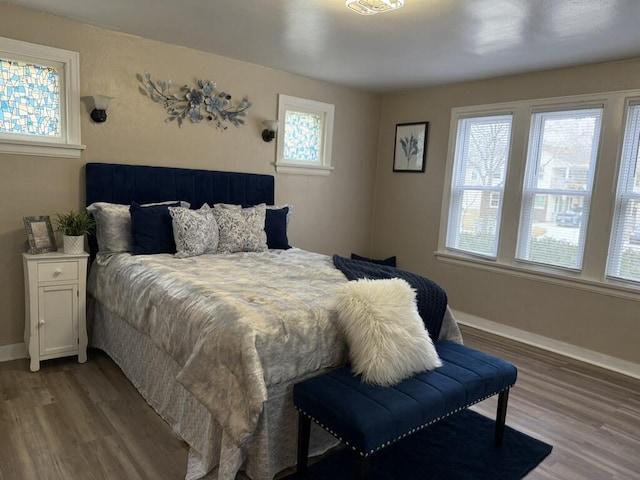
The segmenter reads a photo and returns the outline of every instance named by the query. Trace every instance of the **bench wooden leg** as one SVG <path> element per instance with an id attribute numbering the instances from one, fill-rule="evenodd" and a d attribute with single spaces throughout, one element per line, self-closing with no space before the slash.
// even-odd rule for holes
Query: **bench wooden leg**
<path id="1" fill-rule="evenodd" d="M 499 393 L 495 426 L 494 439 L 494 445 L 498 446 L 503 443 L 504 434 L 509 393 L 509 388 Z"/>
<path id="2" fill-rule="evenodd" d="M 372 455 L 366 457 L 358 455 L 356 478 L 358 480 L 368 480 L 370 476 Z"/>
<path id="3" fill-rule="evenodd" d="M 309 449 L 310 429 L 311 419 L 300 412 L 299 414 L 298 427 L 297 465 L 297 478 L 302 479 L 306 479 L 307 477 L 308 453 Z"/>

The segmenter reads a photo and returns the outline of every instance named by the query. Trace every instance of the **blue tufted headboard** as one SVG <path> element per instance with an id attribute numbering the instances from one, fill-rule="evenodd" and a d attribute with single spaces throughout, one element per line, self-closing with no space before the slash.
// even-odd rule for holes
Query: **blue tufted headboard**
<path id="1" fill-rule="evenodd" d="M 274 177 L 270 175 L 188 169 L 178 168 L 100 163 L 86 163 L 86 206 L 98 201 L 130 205 L 131 201 L 147 203 L 171 200 L 186 200 L 195 208 L 199 208 L 202 204 L 227 203 L 251 205 L 263 203 L 270 205 L 274 204 Z M 97 252 L 97 245 L 94 237 L 89 237 L 89 244 L 92 256 Z"/>

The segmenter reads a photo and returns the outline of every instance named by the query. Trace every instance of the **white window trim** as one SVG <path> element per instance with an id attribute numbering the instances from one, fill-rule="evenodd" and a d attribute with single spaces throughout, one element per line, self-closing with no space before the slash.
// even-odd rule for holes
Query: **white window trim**
<path id="1" fill-rule="evenodd" d="M 602 281 L 585 279 L 578 276 L 564 274 L 557 269 L 545 269 L 541 267 L 536 269 L 531 268 L 527 265 L 504 265 L 486 261 L 481 257 L 462 256 L 452 251 L 447 252 L 437 251 L 433 253 L 440 262 L 467 267 L 514 277 L 529 279 L 559 286 L 575 288 L 586 291 L 619 298 L 638 300 L 640 296 L 637 288 L 622 281 Z M 570 274 L 574 272 L 566 271 Z"/>
<path id="2" fill-rule="evenodd" d="M 79 53 L 71 51 L 0 37 L 0 57 L 32 62 L 36 64 L 44 65 L 56 63 L 62 65 L 61 86 L 61 137 L 56 139 L 4 133 L 0 135 L 0 153 L 56 157 L 79 158 L 82 152 L 86 147 L 81 144 L 80 127 L 80 89 L 79 66 Z"/>
<path id="3" fill-rule="evenodd" d="M 574 267 L 569 267 L 554 265 L 548 263 L 542 264 L 552 268 L 558 268 L 575 271 L 582 271 L 586 232 L 588 228 L 588 219 L 593 193 L 595 171 L 598 165 L 599 147 L 602 134 L 602 121 L 604 113 L 604 105 L 600 104 L 590 105 L 581 102 L 572 107 L 554 108 L 532 108 L 529 117 L 529 132 L 532 133 L 531 116 L 538 114 L 545 114 L 553 112 L 581 111 L 590 110 L 602 110 L 595 132 L 596 147 L 592 152 L 593 168 L 590 168 L 587 183 L 590 189 L 582 191 L 571 190 L 566 188 L 542 188 L 537 186 L 537 170 L 536 166 L 539 159 L 539 151 L 532 144 L 531 136 L 529 135 L 527 151 L 525 161 L 525 175 L 522 187 L 523 197 L 521 203 L 521 210 L 515 261 L 519 263 L 538 263 L 528 259 L 529 253 L 529 245 L 526 230 L 527 225 L 531 225 L 535 207 L 530 210 L 526 208 L 525 198 L 548 194 L 563 195 L 583 198 L 583 222 L 580 228 L 580 237 L 578 243 L 578 265 Z M 535 159 L 528 158 L 531 153 L 535 154 Z M 532 208 L 535 200 L 530 200 Z M 569 172 L 571 167 L 567 167 L 567 173 Z"/>
<path id="4" fill-rule="evenodd" d="M 611 179 L 617 180 L 620 166 L 620 155 L 624 138 L 624 121 L 630 99 L 637 100 L 640 95 L 640 90 L 622 91 L 541 99 L 466 107 L 452 108 L 443 200 L 441 211 L 438 247 L 434 254 L 438 260 L 448 263 L 570 287 L 628 299 L 640 300 L 640 288 L 636 282 L 628 282 L 606 277 L 607 257 L 615 200 Z M 516 261 L 516 237 L 518 228 L 527 150 L 529 139 L 529 124 L 531 113 L 540 108 L 574 108 L 582 104 L 599 104 L 604 106 L 602 121 L 602 131 L 598 153 L 600 159 L 596 168 L 590 217 L 590 227 L 587 235 L 583 270 L 579 272 Z M 512 131 L 512 158 L 508 170 L 499 243 L 498 257 L 494 259 L 446 248 L 446 240 L 451 193 L 458 119 L 465 117 L 498 114 L 510 112 L 514 115 Z M 594 248 L 593 243 L 603 248 Z"/>
<path id="5" fill-rule="evenodd" d="M 631 98 L 627 98 L 624 112 L 625 116 L 622 132 L 621 150 L 619 158 L 620 164 L 615 193 L 615 207 L 612 217 L 612 234 L 610 240 L 608 261 L 606 269 L 607 273 L 607 278 L 613 281 L 619 281 L 623 282 L 627 281 L 620 273 L 621 252 L 623 239 L 622 225 L 618 224 L 619 221 L 625 222 L 621 216 L 621 211 L 627 202 L 638 199 L 638 194 L 634 192 L 633 186 L 634 178 L 633 159 L 637 157 L 638 151 L 640 147 L 640 140 L 634 135 L 631 146 L 625 145 L 625 141 L 630 122 L 637 127 L 640 122 L 638 118 L 632 119 L 630 113 L 631 108 L 640 109 L 640 98 Z M 632 151 L 628 152 L 625 147 L 630 147 Z"/>
<path id="6" fill-rule="evenodd" d="M 335 105 L 291 96 L 282 94 L 279 94 L 278 119 L 282 130 L 277 136 L 277 153 L 275 165 L 276 172 L 281 173 L 312 175 L 322 175 L 327 176 L 333 169 L 331 156 L 332 152 L 333 129 L 335 109 Z M 284 161 L 284 122 L 287 109 L 288 110 L 313 112 L 323 114 L 325 118 L 323 129 L 323 136 L 321 140 L 322 160 L 317 163 Z"/>
<path id="7" fill-rule="evenodd" d="M 446 247 L 447 239 L 450 223 L 453 219 L 449 217 L 449 208 L 453 199 L 454 187 L 453 183 L 455 174 L 454 169 L 456 148 L 458 139 L 457 132 L 460 120 L 470 118 L 496 116 L 513 116 L 515 107 L 507 104 L 503 104 L 498 109 L 493 106 L 483 106 L 475 108 L 457 108 L 452 109 L 459 112 L 456 114 L 452 113 L 450 127 L 450 135 L 447 162 L 447 169 L 445 175 L 445 186 L 444 199 L 441 212 L 441 221 L 439 243 L 439 251 L 444 251 L 457 252 L 464 257 L 473 258 L 486 258 L 490 260 L 495 260 L 495 257 L 489 254 L 484 254 L 468 252 L 451 247 Z M 500 207 L 504 207 L 504 195 L 509 173 L 509 163 L 505 167 L 505 185 L 499 193 L 502 195 L 502 201 Z M 509 143 L 513 149 L 513 119 L 512 121 L 511 130 Z M 499 231 L 501 228 L 501 220 L 499 217 L 495 228 Z M 500 239 L 498 237 L 498 252 L 500 251 L 499 243 Z"/>

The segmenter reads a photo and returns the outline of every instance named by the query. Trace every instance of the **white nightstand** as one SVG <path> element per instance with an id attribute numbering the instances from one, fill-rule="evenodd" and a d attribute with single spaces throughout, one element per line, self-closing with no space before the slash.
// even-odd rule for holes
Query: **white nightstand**
<path id="1" fill-rule="evenodd" d="M 77 355 L 80 363 L 86 362 L 87 335 L 86 326 L 86 283 L 88 254 L 65 254 L 61 252 L 37 254 L 23 253 L 23 258 L 25 289 L 25 328 L 24 339 L 30 361 L 30 371 L 39 371 L 40 361 L 65 356 Z"/>

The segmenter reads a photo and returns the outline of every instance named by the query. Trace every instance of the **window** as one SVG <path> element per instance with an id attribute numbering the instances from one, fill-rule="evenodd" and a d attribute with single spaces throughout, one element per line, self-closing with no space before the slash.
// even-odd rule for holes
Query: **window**
<path id="1" fill-rule="evenodd" d="M 282 131 L 278 133 L 276 171 L 284 173 L 293 173 L 327 175 L 333 169 L 331 163 L 331 152 L 333 129 L 334 105 L 279 94 L 279 111 L 278 116 Z"/>
<path id="2" fill-rule="evenodd" d="M 640 104 L 631 104 L 628 108 L 621 162 L 615 204 L 615 209 L 609 251 L 607 271 L 608 277 L 623 280 L 640 282 L 640 157 L 639 153 L 640 141 Z"/>
<path id="3" fill-rule="evenodd" d="M 79 92 L 79 57 L 77 53 L 4 38 L 0 38 L 0 153 L 8 153 L 50 156 L 79 157 L 84 146 L 80 145 Z"/>
<path id="4" fill-rule="evenodd" d="M 466 107 L 453 107 L 447 162 L 447 182 L 444 192 L 437 257 L 443 261 L 578 288 L 634 299 L 640 298 L 640 90 L 634 90 Z M 615 195 L 612 186 L 615 180 L 617 184 Z"/>
<path id="5" fill-rule="evenodd" d="M 13 133 L 17 134 L 59 138 L 61 134 L 60 127 L 61 106 L 60 95 L 60 69 L 47 66 L 42 66 L 19 61 L 0 59 L 0 81 L 4 87 L 0 92 L 0 104 L 2 108 L 2 117 L 0 117 L 0 132 L 6 134 Z"/>
<path id="6" fill-rule="evenodd" d="M 586 108 L 582 109 L 537 112 L 531 115 L 529 140 L 516 259 L 518 260 L 579 270 L 582 266 L 585 238 L 588 220 L 592 186 L 599 140 L 602 108 Z M 555 212 L 541 211 L 535 206 L 554 203 L 559 207 Z"/>
<path id="7" fill-rule="evenodd" d="M 447 247 L 473 254 L 495 258 L 497 251 L 502 199 L 505 183 L 505 177 L 509 154 L 512 116 L 508 114 L 467 118 L 462 118 L 458 121 L 453 178 L 447 236 Z"/>

